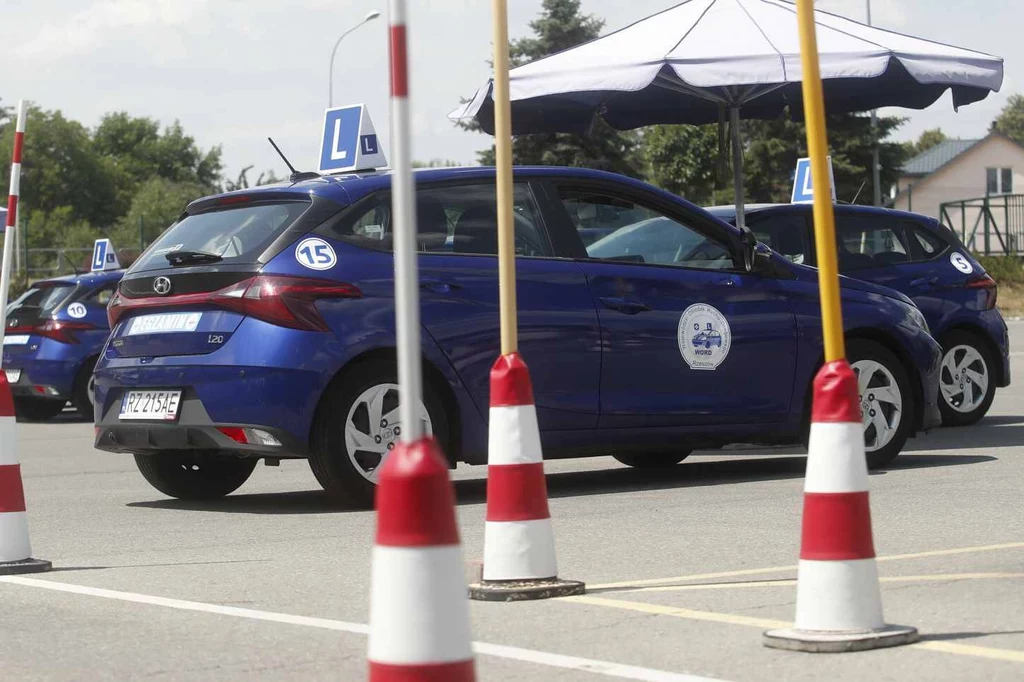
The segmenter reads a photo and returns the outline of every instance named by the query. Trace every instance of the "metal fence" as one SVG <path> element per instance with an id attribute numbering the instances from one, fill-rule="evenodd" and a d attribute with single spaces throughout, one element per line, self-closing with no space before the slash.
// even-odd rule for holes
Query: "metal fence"
<path id="1" fill-rule="evenodd" d="M 990 195 L 984 197 L 941 203 L 939 212 L 940 222 L 959 235 L 967 248 L 982 255 L 1024 255 L 1024 194 L 1005 195 Z"/>

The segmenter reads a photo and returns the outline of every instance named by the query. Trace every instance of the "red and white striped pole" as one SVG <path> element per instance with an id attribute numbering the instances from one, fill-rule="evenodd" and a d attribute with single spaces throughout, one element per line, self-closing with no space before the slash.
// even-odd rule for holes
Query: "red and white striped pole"
<path id="1" fill-rule="evenodd" d="M 16 446 L 16 421 L 11 392 L 5 373 L 0 366 L 0 575 L 49 571 L 52 567 L 51 562 L 32 558 L 24 493 Z M 17 220 L 21 165 L 26 115 L 25 103 L 22 99 L 18 104 L 2 262 L 0 273 L 0 357 L 4 336 L 15 228 Z"/>
<path id="2" fill-rule="evenodd" d="M 368 653 L 370 682 L 473 682 L 475 675 L 463 563 L 455 515 L 454 493 L 443 453 L 434 438 L 425 435 L 418 408 L 422 394 L 419 299 L 410 121 L 408 101 L 408 71 L 405 0 L 390 0 L 390 31 L 389 38 L 393 159 L 392 186 L 394 233 L 396 328 L 400 405 L 401 443 L 383 460 L 376 494 L 377 532 L 372 562 Z"/>
<path id="3" fill-rule="evenodd" d="M 798 572 L 796 616 L 793 628 L 765 632 L 764 643 L 769 647 L 811 652 L 846 652 L 900 645 L 916 641 L 919 633 L 912 627 L 888 625 L 884 622 L 871 523 L 867 471 L 857 378 L 847 361 L 843 359 L 826 363 L 815 376 L 811 427 L 805 484 L 801 550 Z"/>

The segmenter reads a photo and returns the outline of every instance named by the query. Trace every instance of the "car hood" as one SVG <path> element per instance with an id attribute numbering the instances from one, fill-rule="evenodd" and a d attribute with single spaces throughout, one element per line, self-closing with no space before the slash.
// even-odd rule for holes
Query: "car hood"
<path id="1" fill-rule="evenodd" d="M 838 275 L 841 289 L 855 290 L 879 295 L 894 299 L 913 307 L 917 307 L 908 296 L 894 289 L 844 275 Z M 818 276 L 817 268 L 793 263 L 787 261 L 790 267 L 799 273 L 801 279 L 808 277 L 816 281 Z"/>

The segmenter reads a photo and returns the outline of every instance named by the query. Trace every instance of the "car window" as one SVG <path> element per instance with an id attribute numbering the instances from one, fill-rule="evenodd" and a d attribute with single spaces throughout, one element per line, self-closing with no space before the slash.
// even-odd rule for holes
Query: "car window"
<path id="1" fill-rule="evenodd" d="M 923 257 L 927 259 L 940 253 L 946 248 L 946 244 L 943 240 L 926 229 L 917 225 L 912 224 L 908 224 L 907 229 L 912 235 Z"/>
<path id="2" fill-rule="evenodd" d="M 92 292 L 82 300 L 87 305 L 106 307 L 116 288 L 116 284 L 109 284 Z"/>
<path id="3" fill-rule="evenodd" d="M 483 184 L 424 187 L 416 191 L 417 231 L 417 247 L 420 252 L 477 255 L 497 255 L 498 240 L 495 184 Z M 382 193 L 356 207 L 353 211 L 328 229 L 332 237 L 368 248 L 391 251 L 393 247 L 393 230 L 390 193 Z M 554 252 L 540 219 L 540 214 L 527 184 L 516 183 L 513 194 L 513 217 L 516 255 L 527 257 L 552 257 Z"/>
<path id="4" fill-rule="evenodd" d="M 44 288 L 42 296 L 36 305 L 39 307 L 41 314 L 45 315 L 56 308 L 63 302 L 69 298 L 76 288 L 76 285 L 72 283 L 67 283 Z"/>
<path id="5" fill-rule="evenodd" d="M 841 270 L 846 271 L 867 269 L 883 267 L 912 260 L 902 225 L 889 220 L 880 220 L 870 216 L 852 215 L 837 215 L 836 220 L 836 233 L 839 265 Z"/>
<path id="6" fill-rule="evenodd" d="M 700 232 L 656 210 L 611 194 L 570 188 L 560 188 L 560 198 L 585 247 L 589 258 L 706 269 L 733 269 L 734 264 L 730 251 L 723 245 L 706 237 Z"/>
<path id="7" fill-rule="evenodd" d="M 758 240 L 794 263 L 803 264 L 811 264 L 813 260 L 807 241 L 807 234 L 808 228 L 806 218 L 802 215 L 782 214 L 753 219 L 749 222 L 749 226 Z"/>

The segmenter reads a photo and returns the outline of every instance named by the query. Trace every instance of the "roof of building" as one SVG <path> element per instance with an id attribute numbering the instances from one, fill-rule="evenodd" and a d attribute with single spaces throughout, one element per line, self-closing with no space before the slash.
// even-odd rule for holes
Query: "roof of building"
<path id="1" fill-rule="evenodd" d="M 942 142 L 914 157 L 905 163 L 901 170 L 904 175 L 919 176 L 929 175 L 959 156 L 975 145 L 982 141 L 982 139 L 950 139 Z"/>

